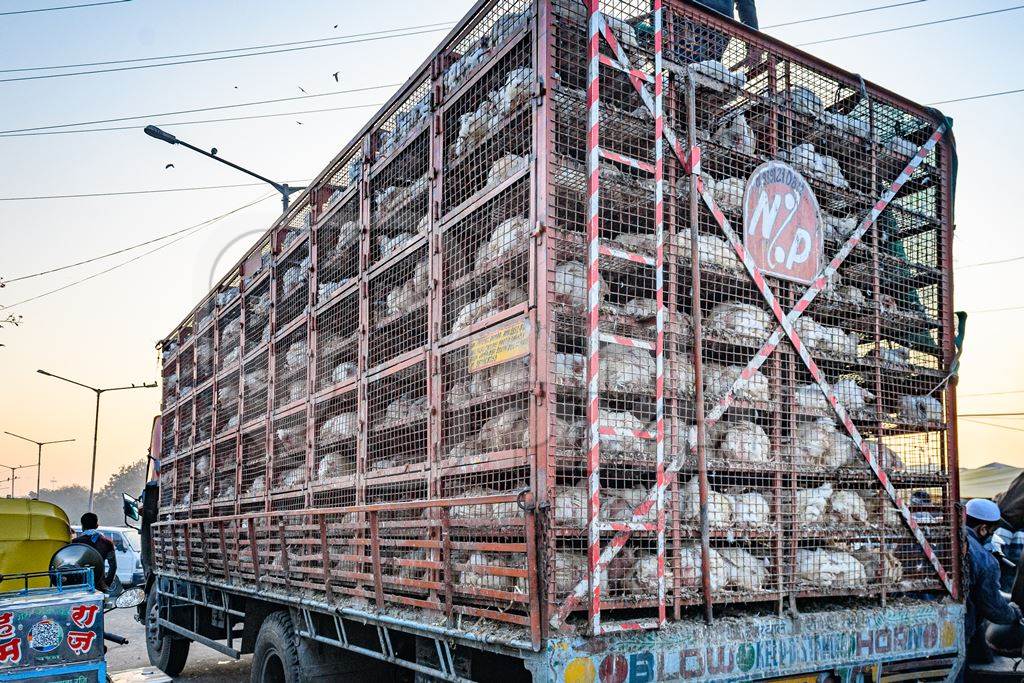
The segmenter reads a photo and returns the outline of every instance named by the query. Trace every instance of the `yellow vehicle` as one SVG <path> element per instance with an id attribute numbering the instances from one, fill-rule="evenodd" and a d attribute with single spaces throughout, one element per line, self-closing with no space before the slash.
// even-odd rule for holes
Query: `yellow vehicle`
<path id="1" fill-rule="evenodd" d="M 24 580 L 3 579 L 15 575 L 46 572 L 51 558 L 55 552 L 69 543 L 72 535 L 68 518 L 64 511 L 56 505 L 42 501 L 23 499 L 0 499 L 0 592 L 20 591 L 26 588 Z M 42 588 L 49 585 L 49 577 L 42 575 L 30 578 L 28 588 Z"/>

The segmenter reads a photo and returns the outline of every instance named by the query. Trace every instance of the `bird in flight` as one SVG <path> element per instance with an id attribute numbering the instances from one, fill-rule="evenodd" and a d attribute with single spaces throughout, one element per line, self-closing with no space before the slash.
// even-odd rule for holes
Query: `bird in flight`
<path id="1" fill-rule="evenodd" d="M 296 122 L 298 125 L 302 125 L 304 124 L 300 121 L 296 121 Z"/>
<path id="2" fill-rule="evenodd" d="M 298 89 L 304 94 L 309 94 L 300 86 L 298 86 Z"/>
<path id="3" fill-rule="evenodd" d="M 174 164 L 173 163 L 169 163 L 165 165 L 165 170 L 173 168 L 175 168 Z"/>
<path id="4" fill-rule="evenodd" d="M 336 82 L 339 82 L 339 77 L 340 71 L 338 71 L 333 73 L 333 77 Z"/>

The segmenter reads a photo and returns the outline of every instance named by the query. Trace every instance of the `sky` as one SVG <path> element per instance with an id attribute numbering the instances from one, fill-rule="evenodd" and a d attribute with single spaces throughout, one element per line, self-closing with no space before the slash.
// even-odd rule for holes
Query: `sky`
<path id="1" fill-rule="evenodd" d="M 392 1 L 386 14 L 369 2 L 296 0 L 286 3 L 250 0 L 243 4 L 213 0 L 139 0 L 71 10 L 17 14 L 3 13 L 75 3 L 0 0 L 0 131 L 150 114 L 147 118 L 85 126 L 130 126 L 129 130 L 0 138 L 0 199 L 249 183 L 247 177 L 181 148 L 146 138 L 141 127 L 153 122 L 191 142 L 276 179 L 298 182 L 314 177 L 444 37 L 441 31 L 246 58 L 35 80 L 6 80 L 54 72 L 9 70 L 199 52 L 316 39 L 456 21 L 473 5 L 468 0 Z M 211 285 L 277 217 L 280 204 L 263 186 L 107 197 L 0 201 L 0 278 L 6 280 L 71 263 L 202 222 L 263 198 L 260 202 L 123 267 L 33 302 L 17 303 L 138 256 L 145 249 L 47 276 L 9 284 L 0 290 L 0 312 L 23 315 L 22 325 L 0 329 L 0 428 L 40 440 L 75 438 L 76 442 L 46 447 L 43 464 L 43 485 L 88 484 L 94 402 L 91 392 L 35 373 L 39 367 L 93 386 L 119 386 L 156 380 L 160 374 L 155 344 L 182 319 Z M 1024 404 L 1024 359 L 1016 348 L 1024 328 L 1024 310 L 987 311 L 1023 305 L 1015 280 L 1024 262 L 977 266 L 981 262 L 1024 256 L 1024 236 L 1010 206 L 1024 177 L 1012 160 L 1024 158 L 1024 144 L 1016 119 L 1024 94 L 940 105 L 954 119 L 960 162 L 954 254 L 956 307 L 970 314 L 960 382 L 960 413 L 1015 412 Z M 1024 87 L 1016 68 L 1024 59 L 1024 9 L 995 15 L 805 47 L 809 52 L 923 104 Z M 765 30 L 772 35 L 795 44 L 1015 6 L 1007 0 L 920 0 L 895 8 Z M 103 395 L 100 419 L 97 482 L 146 453 L 152 417 L 159 411 L 159 390 L 142 389 Z M 1024 467 L 1024 419 L 962 418 L 959 423 L 960 463 L 973 468 L 996 460 Z M 897 3 L 893 0 L 835 0 L 829 3 L 760 0 L 758 9 L 762 26 Z M 0 434 L 0 465 L 34 464 L 36 446 Z M 169 112 L 362 88 L 373 90 L 211 112 L 163 115 Z M 181 122 L 340 107 L 354 109 L 192 125 Z M 35 470 L 22 470 L 17 493 L 35 489 Z"/>

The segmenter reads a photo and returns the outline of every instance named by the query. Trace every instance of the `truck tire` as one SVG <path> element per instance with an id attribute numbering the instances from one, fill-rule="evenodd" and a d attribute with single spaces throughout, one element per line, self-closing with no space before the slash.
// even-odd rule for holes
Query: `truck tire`
<path id="1" fill-rule="evenodd" d="M 156 584 L 150 588 L 146 603 L 146 619 L 145 623 L 147 651 L 150 663 L 169 676 L 174 677 L 181 673 L 186 663 L 191 642 L 187 639 L 176 637 L 160 628 L 158 624 L 158 600 Z"/>
<path id="2" fill-rule="evenodd" d="M 298 641 L 289 612 L 282 610 L 268 615 L 261 626 L 255 642 L 250 679 L 251 683 L 298 683 L 300 679 L 300 662 Z"/>

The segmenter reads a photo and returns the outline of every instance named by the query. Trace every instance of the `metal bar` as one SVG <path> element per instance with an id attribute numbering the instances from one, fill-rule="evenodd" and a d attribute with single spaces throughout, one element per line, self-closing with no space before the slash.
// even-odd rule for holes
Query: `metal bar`
<path id="1" fill-rule="evenodd" d="M 656 474 L 658 617 L 657 627 L 664 626 L 667 620 L 665 589 L 665 514 L 664 505 L 665 471 L 664 467 L 665 445 L 665 426 L 664 375 L 665 371 L 664 332 L 667 313 L 665 305 L 664 287 L 665 249 L 663 130 L 664 124 L 664 79 L 662 59 L 663 28 L 662 23 L 662 0 L 653 0 L 654 48 L 655 120 L 655 162 L 654 166 L 655 204 L 656 265 L 655 269 L 656 289 L 656 376 L 655 391 L 656 413 Z"/>
<path id="2" fill-rule="evenodd" d="M 224 524 L 222 520 L 217 520 L 217 525 L 222 559 L 223 563 L 222 570 L 225 580 L 230 582 L 231 578 L 230 574 L 229 563 L 226 540 L 224 529 Z"/>
<path id="3" fill-rule="evenodd" d="M 378 608 L 384 608 L 384 603 L 380 551 L 380 544 L 378 514 L 376 510 L 369 511 L 369 523 L 371 539 L 371 546 L 372 568 L 374 580 L 374 590 L 376 598 L 376 603 Z"/>
<path id="4" fill-rule="evenodd" d="M 158 622 L 161 627 L 173 632 L 235 659 L 240 659 L 241 652 L 214 640 L 201 635 L 194 631 L 180 626 L 160 616 Z"/>
<path id="5" fill-rule="evenodd" d="M 587 267 L 587 326 L 588 332 L 587 357 L 587 404 L 586 413 L 589 430 L 587 461 L 588 493 L 588 575 L 590 595 L 589 615 L 591 633 L 600 634 L 601 610 L 600 533 L 599 525 L 600 507 L 600 400 L 599 396 L 600 352 L 599 316 L 601 299 L 599 206 L 600 200 L 600 91 L 599 87 L 600 67 L 600 30 L 602 22 L 599 0 L 585 0 L 588 12 L 587 131 L 586 137 L 587 157 L 587 207 L 586 211 Z"/>
<path id="6" fill-rule="evenodd" d="M 249 543 L 256 584 L 258 585 L 261 577 L 259 565 L 259 557 L 257 549 L 257 542 L 255 530 L 255 518 L 250 516 L 247 520 Z"/>
<path id="7" fill-rule="evenodd" d="M 319 518 L 319 529 L 321 540 L 321 554 L 323 566 L 324 583 L 325 587 L 326 597 L 329 601 L 333 599 L 333 590 L 331 578 L 331 563 L 329 550 L 327 540 L 327 535 L 326 516 L 322 515 Z"/>

